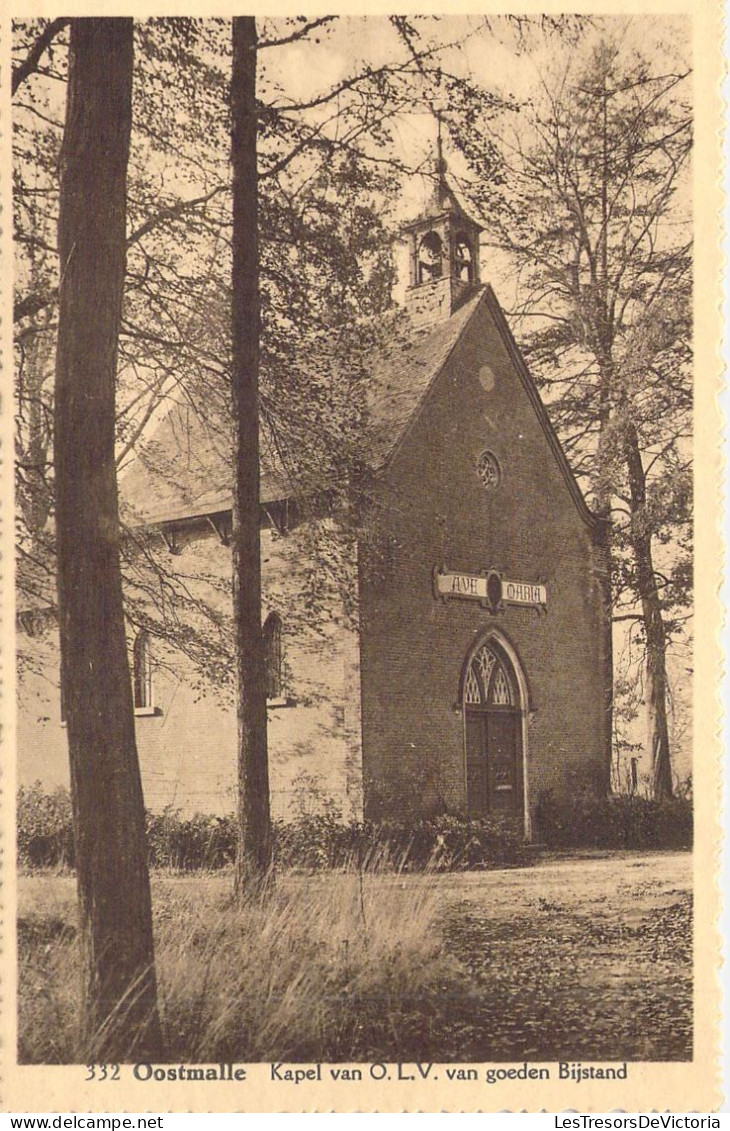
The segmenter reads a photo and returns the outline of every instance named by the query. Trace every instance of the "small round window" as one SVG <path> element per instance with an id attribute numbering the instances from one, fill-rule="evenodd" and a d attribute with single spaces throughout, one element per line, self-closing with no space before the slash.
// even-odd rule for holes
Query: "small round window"
<path id="1" fill-rule="evenodd" d="M 477 473 L 485 489 L 490 490 L 494 489 L 500 484 L 501 474 L 499 463 L 492 452 L 485 450 L 480 455 L 477 462 Z"/>

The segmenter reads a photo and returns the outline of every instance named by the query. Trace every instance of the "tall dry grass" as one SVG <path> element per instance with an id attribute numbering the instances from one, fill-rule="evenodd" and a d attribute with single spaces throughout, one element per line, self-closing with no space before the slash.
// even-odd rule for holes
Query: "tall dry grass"
<path id="1" fill-rule="evenodd" d="M 441 903 L 431 875 L 401 875 L 382 860 L 368 870 L 281 877 L 266 898 L 249 900 L 239 909 L 230 897 L 231 878 L 219 874 L 153 878 L 158 978 L 169 1060 L 204 1061 L 427 1059 L 439 1018 L 457 992 L 461 973 L 443 952 L 438 925 Z M 19 933 L 19 1057 L 24 1062 L 47 1063 L 85 1062 L 79 1035 L 79 967 L 78 946 L 69 896 L 74 880 L 35 876 L 24 878 L 32 893 Z"/>

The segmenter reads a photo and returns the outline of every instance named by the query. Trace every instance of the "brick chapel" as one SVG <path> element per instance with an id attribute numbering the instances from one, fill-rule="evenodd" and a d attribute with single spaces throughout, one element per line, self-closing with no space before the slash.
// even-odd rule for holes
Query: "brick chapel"
<path id="1" fill-rule="evenodd" d="M 563 797 L 608 790 L 605 671 L 610 669 L 610 637 L 601 608 L 603 558 L 599 533 L 491 287 L 480 280 L 479 229 L 450 190 L 442 163 L 434 192 L 419 218 L 405 229 L 411 269 L 405 297 L 408 335 L 397 347 L 372 361 L 370 458 L 381 544 L 388 546 L 387 568 L 367 569 L 368 546 L 356 546 L 352 574 L 359 612 L 356 628 L 335 608 L 317 624 L 294 623 L 287 610 L 301 608 L 302 561 L 307 547 L 282 477 L 264 470 L 261 482 L 261 525 L 272 816 L 282 817 L 328 805 L 343 817 L 403 818 L 445 811 L 473 816 L 513 815 L 532 836 L 536 805 L 544 792 Z M 131 651 L 139 754 L 147 807 L 223 813 L 234 809 L 236 719 L 234 706 L 187 670 L 184 656 L 175 665 L 158 662 L 162 643 L 140 632 Z M 157 478 L 140 461 L 121 482 L 120 491 L 140 522 L 160 533 L 190 576 L 219 579 L 222 593 L 229 575 L 230 471 L 201 422 L 180 405 L 160 425 L 153 441 L 175 467 L 175 477 Z M 19 781 L 53 787 L 69 780 L 58 688 L 39 672 L 25 676 L 19 719 Z"/>

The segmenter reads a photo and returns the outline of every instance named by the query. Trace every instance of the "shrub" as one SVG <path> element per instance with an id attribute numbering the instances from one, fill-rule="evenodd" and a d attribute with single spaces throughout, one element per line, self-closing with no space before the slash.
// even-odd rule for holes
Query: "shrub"
<path id="1" fill-rule="evenodd" d="M 569 802 L 557 801 L 549 792 L 540 796 L 537 812 L 537 822 L 541 839 L 548 847 L 575 848 L 676 849 L 691 848 L 693 836 L 693 817 L 691 800 L 687 796 L 658 801 L 634 795 L 616 795 L 603 798 L 580 796 Z"/>
<path id="2" fill-rule="evenodd" d="M 291 822 L 278 821 L 273 823 L 273 854 L 276 865 L 281 868 L 294 868 L 312 870 L 341 867 L 347 859 L 359 858 L 368 827 L 355 822 L 344 823 L 338 820 L 335 815 L 326 813 L 321 815 L 303 815 Z"/>
<path id="3" fill-rule="evenodd" d="M 524 861 L 526 852 L 521 821 L 510 818 L 494 817 L 470 820 L 450 815 L 442 815 L 411 823 L 381 825 L 381 834 L 392 847 L 396 846 L 403 854 L 408 866 L 412 868 L 431 868 L 442 871 L 486 868 L 520 863 Z"/>
<path id="4" fill-rule="evenodd" d="M 274 830 L 275 861 L 281 867 L 314 870 L 355 866 L 367 869 L 389 867 L 408 870 L 430 869 L 439 871 L 486 868 L 521 863 L 526 855 L 520 822 L 504 818 L 470 820 L 448 815 L 412 822 L 352 822 L 344 824 L 329 816 L 305 817 L 289 824 L 277 823 Z"/>
<path id="5" fill-rule="evenodd" d="M 69 791 L 61 787 L 50 793 L 43 792 L 41 782 L 37 781 L 29 787 L 20 786 L 17 795 L 17 839 L 18 857 L 21 864 L 30 867 L 73 867 L 74 861 L 73 825 Z"/>
<path id="6" fill-rule="evenodd" d="M 233 863 L 236 849 L 236 835 L 235 822 L 232 815 L 220 817 L 215 815 L 197 814 L 189 818 L 183 818 L 178 811 L 167 808 L 159 813 L 146 812 L 146 825 L 150 866 L 177 870 L 218 869 Z"/>
<path id="7" fill-rule="evenodd" d="M 402 822 L 341 821 L 334 811 L 318 815 L 302 815 L 292 822 L 273 822 L 273 856 L 277 868 L 310 871 L 355 868 L 447 871 L 509 866 L 524 863 L 527 857 L 520 822 L 506 818 L 465 819 L 449 815 Z M 603 798 L 584 795 L 566 803 L 545 792 L 540 798 L 537 813 L 537 831 L 542 842 L 550 848 L 691 848 L 693 825 L 691 800 L 684 796 L 661 802 L 637 796 L 619 795 Z M 188 818 L 171 808 L 146 814 L 150 867 L 184 871 L 221 869 L 235 861 L 236 831 L 234 815 L 197 814 Z M 74 867 L 72 818 L 69 792 L 61 788 L 46 794 L 38 781 L 32 786 L 18 789 L 18 853 L 24 867 Z"/>

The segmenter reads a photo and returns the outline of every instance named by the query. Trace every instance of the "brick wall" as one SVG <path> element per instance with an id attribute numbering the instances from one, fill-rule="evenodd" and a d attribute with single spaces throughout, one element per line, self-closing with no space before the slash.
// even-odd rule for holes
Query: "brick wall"
<path id="1" fill-rule="evenodd" d="M 446 274 L 440 278 L 412 286 L 406 293 L 407 308 L 413 325 L 417 327 L 429 327 L 448 318 L 468 296 L 474 293 L 474 285 L 456 279 L 452 274 Z"/>
<path id="2" fill-rule="evenodd" d="M 494 321 L 484 301 L 478 307 L 414 423 L 381 488 L 382 525 L 373 554 L 362 565 L 361 604 L 364 769 L 367 811 L 402 815 L 410 808 L 446 807 L 465 810 L 464 722 L 459 699 L 460 674 L 468 652 L 488 629 L 501 631 L 519 655 L 529 685 L 527 777 L 531 811 L 544 789 L 563 794 L 596 789 L 605 776 L 601 678 L 602 629 L 591 532 L 580 515 Z M 496 618 L 476 603 L 433 599 L 432 568 L 442 566 L 474 574 L 494 566 L 508 577 L 548 585 L 548 614 L 512 606 Z M 502 467 L 502 482 L 494 492 L 485 491 L 474 470 L 482 450 L 491 449 Z"/>

